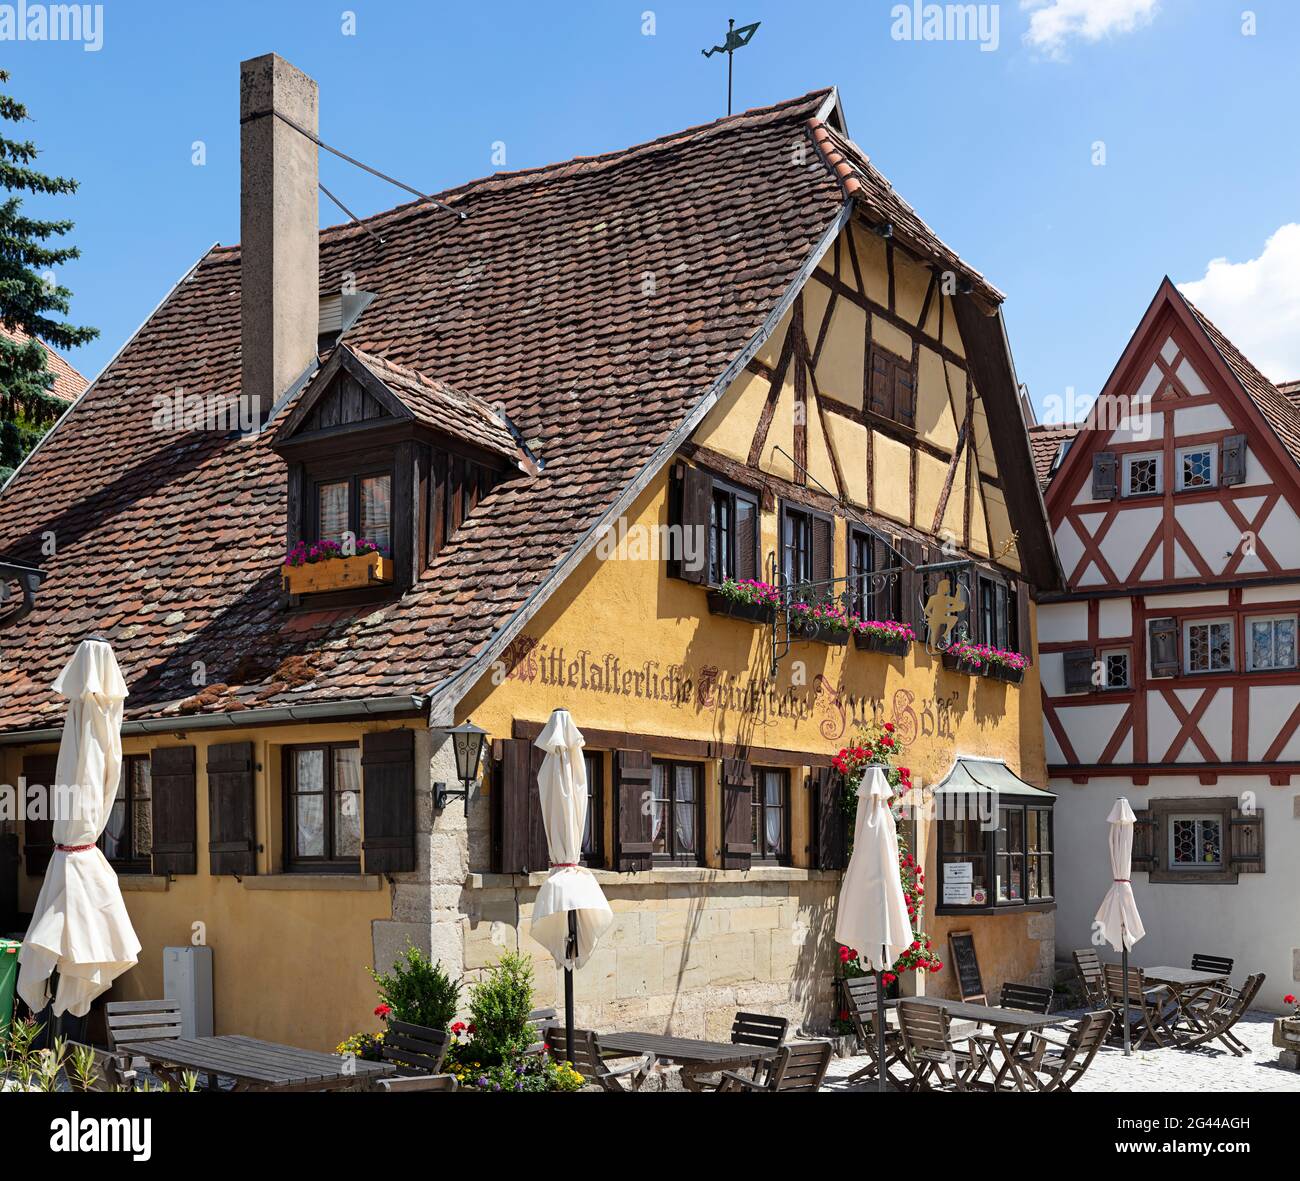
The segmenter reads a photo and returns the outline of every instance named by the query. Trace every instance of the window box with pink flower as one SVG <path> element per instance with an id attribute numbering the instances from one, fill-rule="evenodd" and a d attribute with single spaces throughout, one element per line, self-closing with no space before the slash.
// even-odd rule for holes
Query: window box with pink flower
<path id="1" fill-rule="evenodd" d="M 854 646 L 860 650 L 873 651 L 896 656 L 905 656 L 915 638 L 915 633 L 909 625 L 893 621 L 855 620 L 853 626 Z"/>
<path id="2" fill-rule="evenodd" d="M 821 643 L 833 646 L 846 646 L 853 627 L 853 618 L 837 603 L 810 604 L 796 601 L 791 603 L 787 610 L 789 627 L 791 638 Z"/>
<path id="3" fill-rule="evenodd" d="M 282 566 L 285 590 L 290 594 L 297 595 L 363 588 L 393 581 L 393 562 L 375 543 L 368 540 L 357 540 L 354 554 L 346 555 L 341 544 L 330 539 L 312 543 L 300 542 L 289 551 Z"/>
<path id="4" fill-rule="evenodd" d="M 780 594 L 776 587 L 762 581 L 727 579 L 720 587 L 707 591 L 709 613 L 760 624 L 767 624 L 773 621 Z"/>
<path id="5" fill-rule="evenodd" d="M 943 664 L 945 669 L 973 676 L 980 676 L 1018 685 L 1023 679 L 1027 658 L 1018 653 L 968 641 L 956 641 L 943 653 Z"/>

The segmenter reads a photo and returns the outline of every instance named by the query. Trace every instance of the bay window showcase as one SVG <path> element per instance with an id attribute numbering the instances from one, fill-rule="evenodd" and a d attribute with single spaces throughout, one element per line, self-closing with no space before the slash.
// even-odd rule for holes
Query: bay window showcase
<path id="1" fill-rule="evenodd" d="M 1045 904 L 1054 901 L 1054 852 L 1052 807 L 1016 803 L 998 806 L 996 819 L 979 816 L 979 809 L 972 804 L 967 815 L 939 819 L 939 881 L 938 913 L 959 913 L 967 910 Z"/>

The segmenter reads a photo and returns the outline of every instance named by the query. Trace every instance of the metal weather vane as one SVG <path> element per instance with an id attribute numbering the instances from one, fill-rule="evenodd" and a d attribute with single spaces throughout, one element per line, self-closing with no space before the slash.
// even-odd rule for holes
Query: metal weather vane
<path id="1" fill-rule="evenodd" d="M 728 72 L 727 115 L 732 114 L 732 58 L 736 50 L 745 46 L 751 41 L 761 22 L 755 22 L 736 29 L 734 19 L 730 19 L 728 32 L 724 43 L 705 50 L 701 50 L 702 55 L 707 58 L 716 53 L 726 52 L 728 56 Z"/>

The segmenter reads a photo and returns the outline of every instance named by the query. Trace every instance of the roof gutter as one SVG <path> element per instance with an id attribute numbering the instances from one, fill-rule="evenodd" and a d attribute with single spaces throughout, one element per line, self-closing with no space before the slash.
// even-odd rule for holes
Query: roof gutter
<path id="1" fill-rule="evenodd" d="M 774 332 L 819 263 L 853 215 L 855 200 L 851 197 L 846 200 L 760 328 L 709 387 L 686 418 L 658 448 L 597 522 L 572 546 L 562 560 L 484 646 L 479 655 L 458 672 L 435 687 L 431 693 L 429 722 L 432 727 L 452 723 L 455 705 L 498 659 L 502 650 L 510 643 L 611 527 L 683 445 L 753 357 Z"/>
<path id="2" fill-rule="evenodd" d="M 198 730 L 233 729 L 307 721 L 336 721 L 400 715 L 422 716 L 428 704 L 427 695 L 418 694 L 371 699 L 346 699 L 297 705 L 124 721 L 120 730 L 124 737 Z M 0 746 L 25 745 L 61 739 L 63 726 L 40 729 L 0 733 Z"/>

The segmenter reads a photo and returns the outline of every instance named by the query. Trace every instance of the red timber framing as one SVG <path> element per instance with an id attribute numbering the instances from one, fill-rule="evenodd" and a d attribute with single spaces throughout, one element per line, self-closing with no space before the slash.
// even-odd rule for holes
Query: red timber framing
<path id="1" fill-rule="evenodd" d="M 1300 570 L 1271 551 L 1261 535 L 1264 523 L 1282 500 L 1300 514 L 1300 468 L 1183 299 L 1166 278 L 1103 389 L 1098 406 L 1111 402 L 1111 426 L 1128 410 L 1128 393 L 1140 387 L 1154 363 L 1162 376 L 1151 403 L 1154 411 L 1218 404 L 1232 428 L 1178 436 L 1169 413 L 1159 438 L 1143 442 L 1112 442 L 1110 429 L 1083 429 L 1045 494 L 1054 531 L 1062 520 L 1072 523 L 1082 545 L 1080 557 L 1066 573 L 1070 590 L 1043 603 L 1086 603 L 1087 638 L 1039 642 L 1042 656 L 1090 648 L 1096 661 L 1104 651 L 1129 652 L 1129 687 L 1052 696 L 1043 688 L 1044 723 L 1066 761 L 1048 765 L 1050 774 L 1083 783 L 1094 777 L 1124 777 L 1141 786 L 1163 775 L 1197 775 L 1204 786 L 1216 783 L 1221 775 L 1267 775 L 1273 785 L 1287 785 L 1300 771 L 1300 761 L 1281 761 L 1300 728 L 1300 704 L 1282 712 L 1268 734 L 1251 736 L 1251 688 L 1300 686 L 1300 668 L 1254 671 L 1247 668 L 1247 621 L 1254 616 L 1300 615 Z M 1175 492 L 1175 450 L 1198 443 L 1221 443 L 1228 434 L 1240 434 L 1272 482 L 1223 486 L 1195 492 Z M 1121 476 L 1124 454 L 1161 452 L 1163 460 L 1162 490 L 1157 494 L 1123 497 L 1078 506 L 1074 502 L 1092 479 L 1093 455 L 1099 451 L 1116 454 Z M 1254 552 L 1263 570 L 1241 571 L 1247 548 L 1237 547 L 1217 574 L 1176 517 L 1180 508 L 1217 501 L 1237 530 L 1254 535 Z M 1217 673 L 1184 672 L 1184 625 L 1195 620 L 1229 620 L 1233 638 L 1233 668 Z M 1123 526 L 1125 511 L 1160 506 L 1159 521 L 1133 540 L 1131 569 L 1116 571 L 1100 550 L 1111 529 Z M 1180 671 L 1174 676 L 1151 676 L 1147 647 L 1151 620 L 1175 619 Z M 1094 761 L 1082 762 L 1067 722 L 1091 706 L 1117 706 L 1109 734 L 1090 733 L 1090 754 L 1103 744 Z M 1120 636 L 1100 627 L 1102 603 L 1126 598 L 1131 607 L 1131 628 Z M 1154 738 L 1150 724 L 1150 705 L 1158 699 L 1173 720 L 1172 737 Z M 1210 391 L 1192 394 L 1176 372 L 1186 356 Z M 1174 577 L 1174 540 L 1197 570 L 1193 576 Z M 1206 725 L 1232 709 L 1227 740 L 1211 738 Z M 1138 581 L 1162 545 L 1163 566 L 1159 580 Z M 1104 582 L 1079 585 L 1079 579 L 1093 564 Z M 1171 337 L 1178 351 L 1167 361 L 1160 350 Z M 1126 762 L 1116 762 L 1127 742 Z"/>

